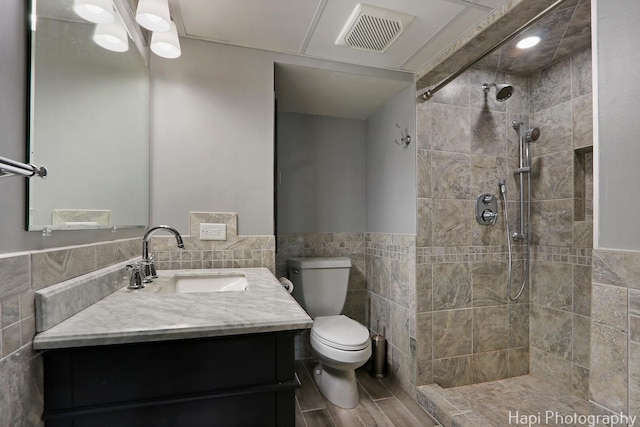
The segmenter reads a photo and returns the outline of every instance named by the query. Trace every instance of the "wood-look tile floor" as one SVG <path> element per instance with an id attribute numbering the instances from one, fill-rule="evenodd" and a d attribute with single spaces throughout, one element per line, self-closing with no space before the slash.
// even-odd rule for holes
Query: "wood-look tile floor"
<path id="1" fill-rule="evenodd" d="M 356 427 L 369 426 L 392 427 L 431 427 L 440 425 L 411 397 L 403 391 L 401 387 L 387 377 L 381 380 L 371 377 L 366 370 L 362 368 L 356 371 L 360 401 L 356 408 L 348 410 L 333 405 L 322 396 L 317 389 L 311 375 L 316 362 L 298 362 L 296 370 L 303 386 L 296 391 L 296 427 Z"/>

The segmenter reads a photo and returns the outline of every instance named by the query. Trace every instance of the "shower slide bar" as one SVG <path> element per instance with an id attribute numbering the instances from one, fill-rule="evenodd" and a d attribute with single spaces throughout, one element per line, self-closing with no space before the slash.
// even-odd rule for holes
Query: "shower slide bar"
<path id="1" fill-rule="evenodd" d="M 47 177 L 47 170 L 45 166 L 38 167 L 32 164 L 28 164 L 12 160 L 4 157 L 0 157 L 0 177 L 6 177 L 15 175 L 29 177 L 38 176 L 42 178 Z"/>
<path id="2" fill-rule="evenodd" d="M 468 63 L 436 86 L 427 90 L 417 97 L 418 102 L 422 103 L 429 100 L 434 94 L 443 88 L 454 80 L 464 72 L 486 56 L 492 53 L 516 37 L 537 21 L 545 16 L 566 1 L 564 0 L 557 0 L 535 16 L 512 32 L 506 38 L 484 51 L 475 59 Z"/>

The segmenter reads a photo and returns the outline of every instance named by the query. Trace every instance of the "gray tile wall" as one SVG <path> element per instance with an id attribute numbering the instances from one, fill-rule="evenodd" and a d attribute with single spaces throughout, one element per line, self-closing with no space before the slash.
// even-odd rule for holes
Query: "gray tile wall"
<path id="1" fill-rule="evenodd" d="M 366 283 L 368 306 L 367 324 L 374 333 L 384 334 L 387 340 L 387 358 L 389 374 L 393 377 L 409 392 L 415 392 L 417 331 L 416 327 L 416 290 L 415 235 L 380 233 L 365 233 L 365 247 Z"/>
<path id="2" fill-rule="evenodd" d="M 416 249 L 416 385 L 437 383 L 445 387 L 468 384 L 503 378 L 528 372 L 529 340 L 529 306 L 527 293 L 518 303 L 511 303 L 506 296 L 505 226 L 501 220 L 493 227 L 480 226 L 475 221 L 474 203 L 478 194 L 488 192 L 498 195 L 498 179 L 508 179 L 510 194 L 516 194 L 509 164 L 516 138 L 510 124 L 515 119 L 527 120 L 529 109 L 529 82 L 527 78 L 475 68 L 467 71 L 428 102 L 419 105 L 417 110 L 418 130 L 418 219 Z M 481 90 L 482 83 L 512 83 L 517 90 L 507 103 L 496 103 L 493 92 L 487 95 Z"/>
<path id="3" fill-rule="evenodd" d="M 150 250 L 156 261 L 157 269 L 189 269 L 266 267 L 275 275 L 275 237 L 271 235 L 265 236 L 237 235 L 238 214 L 234 213 L 190 212 L 190 236 L 183 236 L 185 249 L 177 249 L 175 238 L 171 234 L 165 233 L 154 234 L 151 239 Z M 221 223 L 227 225 L 227 239 L 223 241 L 208 241 L 199 239 L 200 223 Z"/>
<path id="4" fill-rule="evenodd" d="M 42 426 L 43 394 L 42 360 L 40 354 L 32 350 L 31 346 L 35 331 L 34 295 L 35 291 L 72 278 L 139 256 L 140 252 L 140 239 L 128 239 L 117 241 L 49 250 L 0 255 L 0 391 L 0 426 Z"/>
<path id="5" fill-rule="evenodd" d="M 593 253 L 591 337 L 590 350 L 591 356 L 589 388 L 590 396 L 599 413 L 640 415 L 640 252 L 632 252 L 596 249 Z"/>
<path id="6" fill-rule="evenodd" d="M 592 234 L 591 99 L 591 53 L 588 49 L 532 76 L 524 77 L 477 69 L 467 71 L 428 102 L 418 105 L 418 152 L 417 157 L 418 219 L 416 249 L 416 385 L 437 383 L 445 387 L 475 383 L 531 372 L 585 397 L 588 388 Z M 518 183 L 512 172 L 518 165 L 518 137 L 510 124 L 515 118 L 542 129 L 542 138 L 532 146 L 534 173 L 532 179 L 532 282 L 517 304 L 507 300 L 505 229 L 502 220 L 492 227 L 478 226 L 474 219 L 474 199 L 482 192 L 498 193 L 497 180 L 507 179 L 511 230 L 518 226 Z M 493 92 L 485 97 L 481 83 L 510 82 L 515 88 L 515 94 L 506 103 L 496 103 Z M 523 276 L 523 246 L 516 245 L 512 295 L 516 293 Z"/>
<path id="7" fill-rule="evenodd" d="M 531 274 L 530 373 L 583 398 L 588 398 L 590 357 L 591 301 L 592 199 L 593 168 L 592 161 L 591 50 L 589 48 L 531 76 L 531 105 L 530 124 L 541 129 L 541 138 L 531 145 L 534 171 L 532 185 L 532 241 L 534 246 Z"/>

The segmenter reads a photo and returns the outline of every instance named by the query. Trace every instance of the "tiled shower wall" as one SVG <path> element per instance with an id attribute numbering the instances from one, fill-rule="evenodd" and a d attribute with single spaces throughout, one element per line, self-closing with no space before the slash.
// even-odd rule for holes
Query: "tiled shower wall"
<path id="1" fill-rule="evenodd" d="M 476 68 L 470 69 L 428 102 L 418 106 L 418 205 L 417 268 L 416 385 L 436 383 L 446 387 L 482 382 L 531 372 L 583 397 L 587 395 L 589 358 L 590 275 L 592 191 L 591 50 L 586 50 L 527 78 Z M 519 188 L 513 172 L 518 162 L 518 137 L 511 124 L 513 120 L 523 120 L 528 126 L 540 126 L 542 137 L 530 146 L 533 154 L 532 195 L 532 250 L 531 283 L 516 304 L 507 299 L 506 233 L 502 217 L 494 227 L 477 226 L 474 217 L 474 199 L 481 193 L 488 192 L 499 196 L 497 185 L 499 178 L 507 181 L 511 232 L 519 227 L 518 206 Z M 486 97 L 481 88 L 482 82 L 512 83 L 516 92 L 506 103 L 496 103 L 493 90 Z M 523 245 L 516 244 L 512 295 L 516 293 L 523 278 Z"/>
<path id="2" fill-rule="evenodd" d="M 435 382 L 445 387 L 475 383 L 528 373 L 529 339 L 529 316 L 528 291 L 516 304 L 508 300 L 506 288 L 505 226 L 501 217 L 495 226 L 479 226 L 475 220 L 475 198 L 485 191 L 499 196 L 498 179 L 507 179 L 511 199 L 516 193 L 509 160 L 518 137 L 510 126 L 514 119 L 526 120 L 529 112 L 529 83 L 527 78 L 472 67 L 430 100 L 417 106 L 418 152 L 417 156 L 418 204 L 416 286 L 417 297 L 416 356 L 417 367 L 416 386 Z M 509 82 L 517 89 L 507 103 L 497 103 L 493 91 L 486 96 L 482 89 L 482 83 Z"/>
<path id="3" fill-rule="evenodd" d="M 541 129 L 540 140 L 531 144 L 534 173 L 532 177 L 532 240 L 534 252 L 531 273 L 530 373 L 584 398 L 588 398 L 589 378 L 589 346 L 591 302 L 592 196 L 592 120 L 591 49 L 589 48 L 531 76 L 531 107 L 530 124 Z"/>

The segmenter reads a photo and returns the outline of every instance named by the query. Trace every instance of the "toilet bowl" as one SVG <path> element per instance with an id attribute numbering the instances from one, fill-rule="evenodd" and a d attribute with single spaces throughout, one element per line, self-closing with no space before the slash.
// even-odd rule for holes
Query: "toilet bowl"
<path id="1" fill-rule="evenodd" d="M 292 258 L 287 260 L 289 278 L 294 284 L 293 296 L 314 320 L 310 335 L 310 344 L 318 358 L 319 364 L 314 370 L 314 380 L 319 390 L 325 398 L 337 406 L 348 409 L 358 406 L 359 399 L 355 374 L 355 370 L 367 362 L 371 354 L 371 343 L 368 329 L 356 321 L 340 314 L 346 301 L 351 260 L 347 257 L 317 257 L 315 258 Z"/>
<path id="2" fill-rule="evenodd" d="M 319 390 L 328 400 L 337 406 L 348 409 L 356 407 L 359 401 L 355 371 L 367 361 L 371 355 L 371 344 L 368 329 L 359 323 L 343 315 L 316 317 L 310 335 L 311 345 L 318 357 L 320 363 L 314 370 L 314 379 Z"/>

